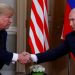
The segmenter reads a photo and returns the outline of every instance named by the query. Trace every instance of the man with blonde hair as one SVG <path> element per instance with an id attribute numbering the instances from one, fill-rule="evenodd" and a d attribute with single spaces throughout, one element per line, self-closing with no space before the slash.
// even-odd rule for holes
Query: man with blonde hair
<path id="1" fill-rule="evenodd" d="M 6 29 L 9 28 L 10 25 L 13 21 L 12 17 L 14 14 L 14 9 L 10 6 L 6 5 L 8 4 L 0 3 L 0 68 L 1 70 L 4 64 L 8 65 L 11 63 L 9 62 L 14 62 L 19 61 L 21 63 L 25 63 L 25 60 L 24 55 L 25 54 L 21 53 L 20 54 L 14 53 L 7 51 L 6 44 L 7 34 Z"/>

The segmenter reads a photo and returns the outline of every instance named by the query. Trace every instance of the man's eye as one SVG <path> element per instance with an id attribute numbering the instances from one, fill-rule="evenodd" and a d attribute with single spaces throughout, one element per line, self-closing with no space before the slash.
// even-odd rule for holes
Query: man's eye
<path id="1" fill-rule="evenodd" d="M 74 21 L 74 19 L 70 19 L 70 21 Z"/>

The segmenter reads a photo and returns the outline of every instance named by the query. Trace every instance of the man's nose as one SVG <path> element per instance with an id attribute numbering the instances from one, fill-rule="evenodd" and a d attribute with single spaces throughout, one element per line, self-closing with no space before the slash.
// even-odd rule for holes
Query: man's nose
<path id="1" fill-rule="evenodd" d="M 11 17 L 10 19 L 10 23 L 14 22 L 13 21 Z"/>

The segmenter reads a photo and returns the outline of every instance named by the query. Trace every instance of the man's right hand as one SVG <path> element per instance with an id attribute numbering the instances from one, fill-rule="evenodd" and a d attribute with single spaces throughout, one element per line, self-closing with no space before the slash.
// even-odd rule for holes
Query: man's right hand
<path id="1" fill-rule="evenodd" d="M 21 64 L 25 64 L 31 62 L 31 54 L 27 52 L 23 52 L 18 55 L 18 60 Z"/>

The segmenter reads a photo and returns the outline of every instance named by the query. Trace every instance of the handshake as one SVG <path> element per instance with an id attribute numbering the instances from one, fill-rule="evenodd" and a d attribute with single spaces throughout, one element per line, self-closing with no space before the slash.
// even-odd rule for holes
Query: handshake
<path id="1" fill-rule="evenodd" d="M 18 61 L 22 64 L 30 63 L 32 61 L 31 58 L 31 54 L 27 52 L 23 52 L 19 54 L 18 55 Z"/>

